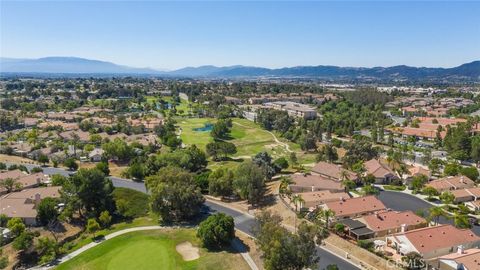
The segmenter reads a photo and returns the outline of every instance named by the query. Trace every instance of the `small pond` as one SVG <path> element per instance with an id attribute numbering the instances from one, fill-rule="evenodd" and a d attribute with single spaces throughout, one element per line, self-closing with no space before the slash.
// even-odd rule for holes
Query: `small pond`
<path id="1" fill-rule="evenodd" d="M 193 128 L 194 131 L 203 132 L 207 131 L 211 131 L 213 128 L 213 124 L 207 123 L 202 127 L 197 128 Z"/>

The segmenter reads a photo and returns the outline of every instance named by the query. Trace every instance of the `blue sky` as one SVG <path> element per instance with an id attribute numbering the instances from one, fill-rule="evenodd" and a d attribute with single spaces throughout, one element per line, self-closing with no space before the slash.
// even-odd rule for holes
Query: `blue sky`
<path id="1" fill-rule="evenodd" d="M 0 53 L 1 57 L 34 58 L 49 56 L 75 56 L 109 61 L 130 66 L 172 69 L 187 66 L 212 65 L 246 65 L 270 67 L 278 67 L 302 65 L 382 66 L 402 64 L 417 66 L 436 66 L 449 67 L 480 59 L 480 2 L 389 1 L 319 2 L 218 2 L 102 1 L 77 2 L 73 1 L 0 1 Z"/>

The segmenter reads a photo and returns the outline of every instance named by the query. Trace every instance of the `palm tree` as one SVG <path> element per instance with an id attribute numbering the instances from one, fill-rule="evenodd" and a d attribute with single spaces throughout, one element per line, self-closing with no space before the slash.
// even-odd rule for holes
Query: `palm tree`
<path id="1" fill-rule="evenodd" d="M 346 170 L 342 169 L 340 173 L 340 179 L 341 181 L 350 180 L 349 178 L 349 174 Z"/>
<path id="2" fill-rule="evenodd" d="M 329 228 L 329 224 L 330 218 L 334 216 L 335 214 L 336 213 L 332 210 L 330 209 L 326 209 L 324 210 L 323 210 L 319 213 L 321 218 L 324 219 L 325 223 L 324 222 L 326 230 L 327 229 Z"/>
<path id="3" fill-rule="evenodd" d="M 437 206 L 429 209 L 429 219 L 435 221 L 435 225 L 438 225 L 440 217 L 445 216 L 445 212 L 444 212 L 443 208 Z"/>
<path id="4" fill-rule="evenodd" d="M 295 194 L 296 195 L 293 195 L 291 199 L 291 203 L 293 203 L 295 207 L 295 212 L 297 212 L 298 201 L 299 199 L 299 195 Z"/>
<path id="5" fill-rule="evenodd" d="M 16 180 L 12 178 L 7 178 L 2 182 L 0 182 L 0 187 L 2 187 L 9 193 L 15 190 L 20 189 L 22 185 Z"/>
<path id="6" fill-rule="evenodd" d="M 463 214 L 457 212 L 457 213 L 454 214 L 453 219 L 455 226 L 462 229 L 469 228 L 471 228 L 471 224 L 470 223 L 467 215 Z"/>
<path id="7" fill-rule="evenodd" d="M 302 199 L 301 195 L 296 194 L 294 195 L 293 196 L 291 202 L 294 203 L 295 207 L 295 212 L 299 211 L 298 210 L 298 206 L 300 203 L 300 209 L 305 202 L 303 198 Z"/>
<path id="8" fill-rule="evenodd" d="M 291 194 L 289 187 L 289 185 L 293 182 L 289 179 L 291 178 L 284 177 L 281 177 L 281 179 L 279 189 L 279 194 L 282 195 L 287 195 L 288 198 Z"/>

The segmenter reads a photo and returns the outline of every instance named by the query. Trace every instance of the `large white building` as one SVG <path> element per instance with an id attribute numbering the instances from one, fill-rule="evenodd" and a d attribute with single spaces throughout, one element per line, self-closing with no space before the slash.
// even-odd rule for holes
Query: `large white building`
<path id="1" fill-rule="evenodd" d="M 310 119 L 314 119 L 317 117 L 317 113 L 315 109 L 310 106 L 304 104 L 288 101 L 278 101 L 276 102 L 270 102 L 264 103 L 264 106 L 268 108 L 273 108 L 273 109 L 286 111 L 290 116 L 303 118 L 308 120 Z"/>

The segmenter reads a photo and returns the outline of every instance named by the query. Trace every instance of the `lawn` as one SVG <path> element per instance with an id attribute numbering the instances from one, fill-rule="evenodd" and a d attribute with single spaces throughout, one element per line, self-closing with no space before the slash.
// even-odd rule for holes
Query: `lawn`
<path id="1" fill-rule="evenodd" d="M 262 128 L 257 124 L 246 119 L 234 118 L 232 120 L 231 139 L 227 140 L 237 145 L 237 153 L 233 156 L 245 159 L 263 151 L 267 151 L 275 158 L 283 156 L 288 157 L 289 153 L 283 145 L 276 142 L 272 134 Z M 181 138 L 184 143 L 188 145 L 194 144 L 204 150 L 207 144 L 213 141 L 209 131 L 195 131 L 192 129 L 203 127 L 208 123 L 215 123 L 216 119 L 210 118 L 179 118 L 177 123 L 182 130 Z M 295 143 L 289 142 L 282 138 L 281 139 L 279 134 L 275 134 L 280 141 L 288 145 L 291 150 L 296 152 L 299 162 L 303 164 L 309 164 L 315 162 L 315 154 L 304 154 L 299 145 Z M 216 168 L 220 165 L 226 165 L 233 168 L 239 162 L 225 161 L 220 164 L 216 163 L 211 165 Z"/>
<path id="2" fill-rule="evenodd" d="M 236 144 L 238 153 L 234 156 L 252 156 L 261 151 L 267 151 L 271 152 L 271 148 L 275 143 L 273 136 L 266 131 L 262 129 L 256 124 L 245 119 L 233 118 L 233 125 L 231 131 L 231 138 L 229 141 Z M 202 127 L 207 123 L 215 123 L 216 120 L 212 118 L 189 118 L 187 119 L 178 119 L 178 124 L 182 129 L 181 139 L 185 144 L 190 145 L 194 144 L 203 149 L 205 149 L 206 144 L 213 141 L 213 139 L 208 131 L 195 131 L 192 129 Z"/>
<path id="3" fill-rule="evenodd" d="M 180 103 L 176 106 L 177 115 L 182 116 L 188 116 L 191 110 L 191 106 L 194 106 L 194 103 L 192 103 L 186 100 L 182 99 L 180 99 Z M 165 101 L 172 104 L 173 102 L 172 98 L 170 97 L 163 97 L 165 98 L 161 98 Z"/>
<path id="4" fill-rule="evenodd" d="M 96 236 L 105 235 L 118 231 L 129 228 L 145 226 L 157 225 L 159 224 L 158 217 L 153 214 L 148 215 L 150 216 L 136 218 L 131 221 L 126 222 L 122 222 L 114 224 L 107 229 L 103 229 L 97 232 L 96 231 Z M 73 241 L 65 244 L 64 247 L 68 253 L 76 250 L 92 242 L 92 235 L 85 232 L 83 234 Z"/>
<path id="5" fill-rule="evenodd" d="M 192 145 L 194 144 L 201 149 L 205 150 L 206 144 L 213 141 L 213 139 L 210 135 L 210 132 L 206 131 L 194 131 L 193 128 L 199 128 L 203 127 L 207 123 L 214 123 L 216 119 L 210 118 L 180 118 L 176 120 L 178 121 L 177 125 L 182 129 L 181 138 L 183 142 L 188 145 Z"/>
<path id="6" fill-rule="evenodd" d="M 224 251 L 220 252 L 209 252 L 201 247 L 199 251 L 200 258 L 192 261 L 184 261 L 175 248 L 179 244 L 183 242 L 188 241 L 198 248 L 200 243 L 193 229 L 176 229 L 174 230 L 161 230 L 137 232 L 128 233 L 109 240 L 83 253 L 69 261 L 60 265 L 56 269 L 60 270 L 71 269 L 103 269 L 107 270 L 136 269 L 160 269 L 164 270 L 175 269 L 226 269 L 247 270 L 248 266 L 243 259 L 241 255 Z"/>

